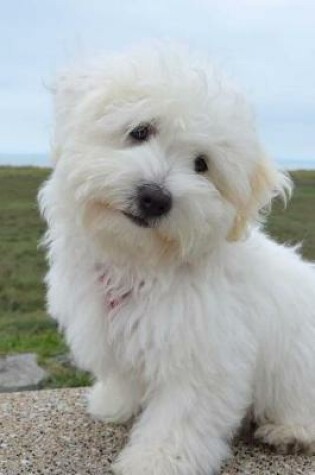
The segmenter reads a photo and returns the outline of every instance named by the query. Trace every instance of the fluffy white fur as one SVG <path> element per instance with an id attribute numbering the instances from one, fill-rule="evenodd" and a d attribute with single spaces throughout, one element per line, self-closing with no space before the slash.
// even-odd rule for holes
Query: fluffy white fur
<path id="1" fill-rule="evenodd" d="M 49 251 L 50 270 L 47 277 L 49 312 L 60 323 L 79 366 L 91 372 L 97 381 L 89 396 L 89 412 L 105 421 L 122 422 L 139 413 L 128 444 L 114 465 L 114 473 L 126 475 L 209 475 L 215 473 L 229 453 L 229 442 L 250 407 L 258 424 L 257 437 L 284 449 L 294 443 L 313 453 L 315 446 L 315 273 L 313 265 L 303 261 L 296 250 L 275 243 L 259 229 L 258 220 L 273 198 L 290 190 L 290 182 L 265 155 L 256 134 L 251 111 L 243 97 L 218 71 L 205 61 L 176 48 L 159 47 L 129 53 L 63 74 L 56 86 L 56 119 L 53 173 L 40 192 L 40 205 L 49 226 L 46 241 Z M 139 227 L 121 212 L 134 207 L 133 196 L 138 185 L 147 182 L 159 183 L 173 195 L 173 205 L 170 213 L 147 228 Z M 141 123 L 151 123 L 155 132 L 145 143 L 132 143 L 128 134 Z M 194 172 L 194 159 L 199 154 L 207 155 L 209 171 L 203 174 Z M 112 297 L 118 303 L 110 306 Z"/>

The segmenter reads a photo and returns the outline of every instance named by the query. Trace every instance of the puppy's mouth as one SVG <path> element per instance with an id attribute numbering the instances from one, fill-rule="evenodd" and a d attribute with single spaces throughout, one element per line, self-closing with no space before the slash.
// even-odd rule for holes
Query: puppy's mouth
<path id="1" fill-rule="evenodd" d="M 139 216 L 123 211 L 123 214 L 131 221 L 138 226 L 146 228 L 152 227 L 154 226 L 145 219 Z"/>

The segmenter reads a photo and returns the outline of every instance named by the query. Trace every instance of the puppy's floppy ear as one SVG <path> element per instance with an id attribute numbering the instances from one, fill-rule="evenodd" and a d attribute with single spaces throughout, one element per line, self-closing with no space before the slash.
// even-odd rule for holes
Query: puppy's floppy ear
<path id="1" fill-rule="evenodd" d="M 87 75 L 82 72 L 73 70 L 60 74 L 57 78 L 51 88 L 54 101 L 54 109 L 55 123 L 54 132 L 53 161 L 56 162 L 59 158 L 62 152 L 61 144 L 64 143 L 64 138 L 66 137 L 75 117 L 78 106 L 91 88 L 91 82 Z"/>
<path id="2" fill-rule="evenodd" d="M 280 197 L 285 203 L 291 194 L 292 188 L 292 184 L 291 180 L 287 174 L 276 169 L 273 163 L 269 160 L 267 156 L 262 156 L 255 166 L 249 178 L 249 183 L 250 195 L 244 200 L 238 200 L 235 204 L 237 211 L 233 226 L 229 233 L 228 238 L 229 241 L 235 241 L 239 240 L 245 235 L 249 223 L 255 221 L 260 221 L 267 212 L 271 209 L 272 200 L 276 197 Z"/>

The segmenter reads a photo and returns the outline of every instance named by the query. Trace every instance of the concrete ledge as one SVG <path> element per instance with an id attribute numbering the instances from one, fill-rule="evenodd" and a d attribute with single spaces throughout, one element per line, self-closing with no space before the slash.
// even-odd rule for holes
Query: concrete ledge
<path id="1" fill-rule="evenodd" d="M 84 389 L 62 389 L 62 390 L 38 391 L 20 393 L 0 394 L 0 475 L 98 475 L 110 474 L 110 464 L 127 439 L 128 427 L 107 425 L 103 423 L 94 421 L 84 412 Z M 254 445 L 251 441 L 245 442 L 236 441 L 234 449 L 234 457 L 222 471 L 223 475 L 315 475 L 315 457 L 297 456 L 281 456 L 260 445 Z"/>

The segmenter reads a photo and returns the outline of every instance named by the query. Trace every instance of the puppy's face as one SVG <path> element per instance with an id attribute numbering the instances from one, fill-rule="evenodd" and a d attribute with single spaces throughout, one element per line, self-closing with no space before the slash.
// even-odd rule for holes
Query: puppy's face
<path id="1" fill-rule="evenodd" d="M 150 54 L 119 58 L 108 62 L 100 69 L 92 69 L 85 74 L 72 74 L 61 79 L 57 89 L 56 112 L 56 166 L 52 179 L 63 195 L 64 205 L 69 212 L 76 215 L 87 233 L 109 252 L 120 256 L 155 262 L 165 259 L 188 261 L 203 254 L 224 240 L 235 240 L 241 237 L 248 221 L 255 219 L 260 209 L 269 203 L 272 197 L 283 185 L 283 179 L 271 166 L 263 155 L 253 127 L 251 114 L 241 95 L 208 65 L 188 59 L 185 55 L 158 51 Z"/>

